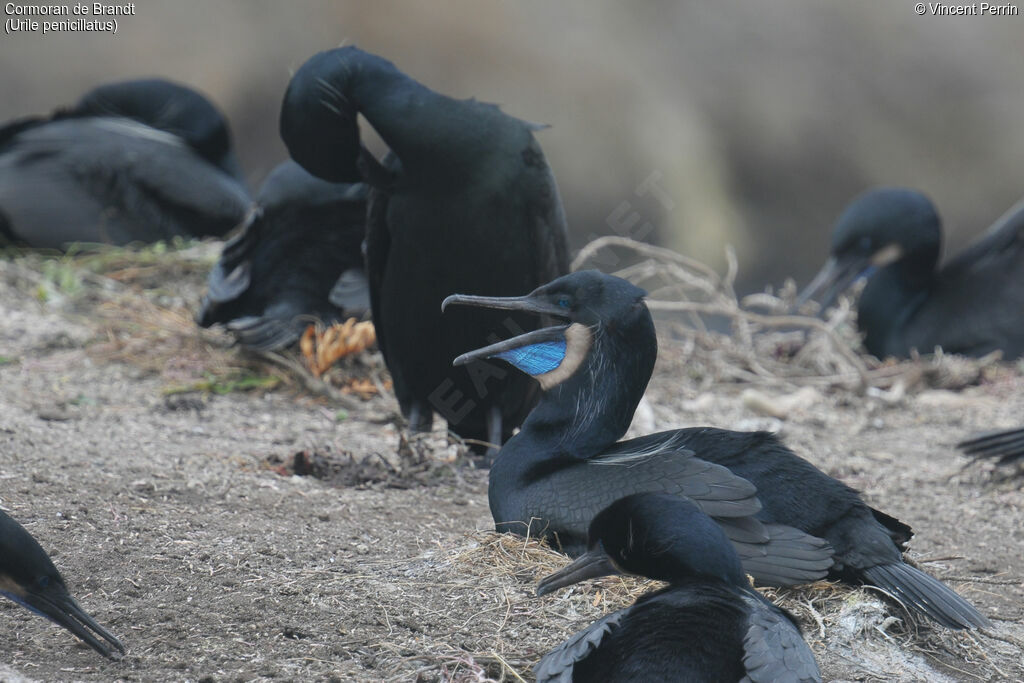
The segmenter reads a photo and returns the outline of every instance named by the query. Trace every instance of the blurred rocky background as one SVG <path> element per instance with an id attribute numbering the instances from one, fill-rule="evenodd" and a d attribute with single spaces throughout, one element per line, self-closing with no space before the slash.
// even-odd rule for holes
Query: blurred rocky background
<path id="1" fill-rule="evenodd" d="M 508 113 L 552 126 L 539 136 L 561 187 L 576 248 L 595 235 L 614 234 L 613 224 L 651 222 L 651 239 L 722 268 L 724 245 L 734 245 L 740 260 L 739 290 L 749 292 L 791 276 L 804 284 L 824 259 L 831 221 L 850 198 L 872 184 L 901 184 L 923 189 L 935 199 L 948 227 L 947 254 L 961 247 L 1024 194 L 1024 17 L 918 17 L 910 0 L 865 3 L 759 0 L 617 2 L 613 0 L 449 0 L 299 1 L 245 0 L 138 1 L 134 16 L 119 18 L 119 33 L 12 34 L 0 39 L 0 120 L 52 110 L 104 81 L 156 75 L 172 78 L 204 91 L 229 115 L 242 164 L 253 188 L 286 153 L 276 131 L 280 98 L 292 72 L 315 51 L 352 43 L 387 57 L 415 78 L 447 94 L 498 102 Z M 656 180 L 668 197 L 637 190 L 645 180 Z"/>

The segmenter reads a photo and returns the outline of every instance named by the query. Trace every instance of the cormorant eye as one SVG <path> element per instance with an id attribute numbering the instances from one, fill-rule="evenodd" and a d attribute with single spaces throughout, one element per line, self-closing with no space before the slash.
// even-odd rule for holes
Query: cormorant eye
<path id="1" fill-rule="evenodd" d="M 564 308 L 570 308 L 571 302 L 569 298 L 565 296 L 561 296 L 557 301 L 557 306 Z"/>

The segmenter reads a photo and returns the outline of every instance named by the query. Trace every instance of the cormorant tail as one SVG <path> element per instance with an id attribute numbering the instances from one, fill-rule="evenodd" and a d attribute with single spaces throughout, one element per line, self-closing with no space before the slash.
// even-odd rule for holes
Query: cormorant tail
<path id="1" fill-rule="evenodd" d="M 965 629 L 990 627 L 991 623 L 968 602 L 943 583 L 923 572 L 903 562 L 878 565 L 862 570 L 867 583 L 883 589 L 891 594 L 909 609 L 925 615 L 947 628 L 959 630 Z"/>

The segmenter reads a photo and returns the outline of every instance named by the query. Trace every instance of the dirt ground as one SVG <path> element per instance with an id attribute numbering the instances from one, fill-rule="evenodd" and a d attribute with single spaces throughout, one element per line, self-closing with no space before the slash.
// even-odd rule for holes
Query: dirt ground
<path id="1" fill-rule="evenodd" d="M 532 542 L 492 534 L 486 495 L 486 472 L 466 465 L 441 431 L 401 446 L 391 396 L 338 401 L 314 393 L 292 376 L 244 361 L 221 334 L 195 331 L 188 322 L 216 246 L 204 245 L 167 264 L 150 255 L 117 265 L 33 258 L 0 258 L 0 506 L 21 522 L 49 552 L 81 604 L 128 646 L 124 659 L 110 663 L 57 627 L 6 600 L 0 601 L 0 680 L 306 680 L 425 681 L 532 680 L 530 669 L 543 653 L 574 631 L 646 590 L 645 583 L 613 577 L 539 599 L 533 595 L 535 581 L 565 560 Z M 869 503 L 914 525 L 910 558 L 969 598 L 995 625 L 987 633 L 955 633 L 912 621 L 901 608 L 868 591 L 824 584 L 785 592 L 779 597 L 800 619 L 827 680 L 1024 680 L 1023 478 L 966 461 L 952 446 L 971 431 L 1024 423 L 1024 382 L 1020 367 L 1007 364 L 959 392 L 922 388 L 904 393 L 765 387 L 705 381 L 686 346 L 663 338 L 660 363 L 634 427 L 637 432 L 701 424 L 741 429 L 776 428 L 795 451 L 864 493 Z M 372 353 L 344 371 L 381 374 Z M 784 417 L 765 417 L 766 402 Z"/>

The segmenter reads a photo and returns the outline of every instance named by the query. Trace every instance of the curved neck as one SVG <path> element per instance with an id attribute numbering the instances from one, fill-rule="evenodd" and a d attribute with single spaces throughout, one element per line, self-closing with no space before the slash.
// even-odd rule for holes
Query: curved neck
<path id="1" fill-rule="evenodd" d="M 388 60 L 348 47 L 350 59 L 340 60 L 328 79 L 356 102 L 356 107 L 400 160 L 406 172 L 435 174 L 446 166 L 456 168 L 464 164 L 479 163 L 483 152 L 502 146 L 507 140 L 506 128 L 513 123 L 524 132 L 528 132 L 524 123 L 502 113 L 496 106 L 471 100 L 458 100 L 433 91 L 400 71 Z M 527 141 L 525 137 L 518 141 L 519 148 Z"/>

